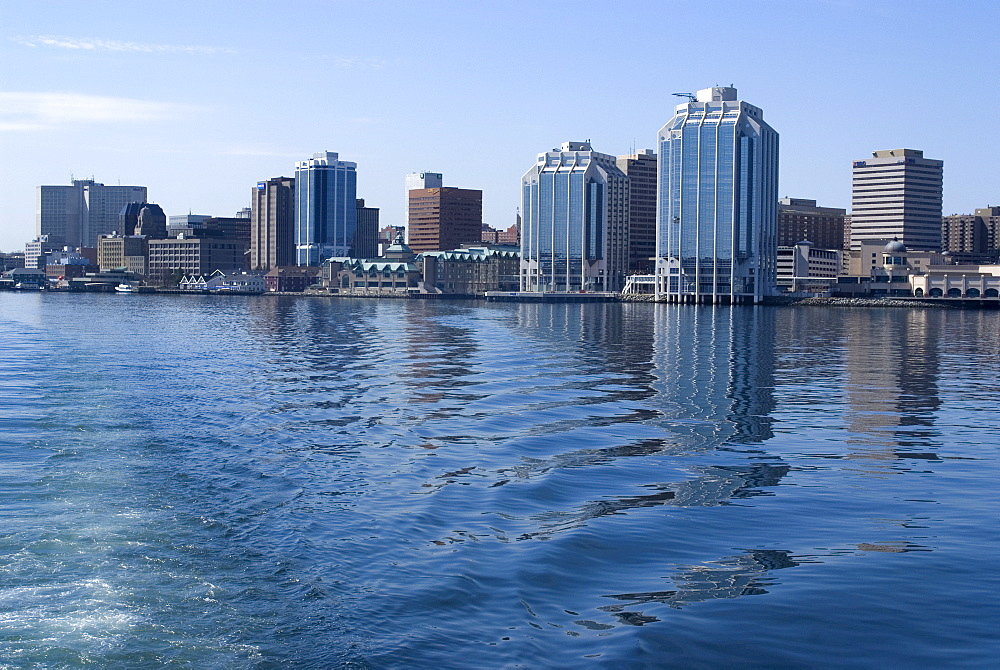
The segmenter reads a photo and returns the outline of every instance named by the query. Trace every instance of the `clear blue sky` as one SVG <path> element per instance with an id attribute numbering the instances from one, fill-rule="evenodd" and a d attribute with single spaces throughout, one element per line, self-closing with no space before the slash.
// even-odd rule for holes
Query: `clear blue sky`
<path id="1" fill-rule="evenodd" d="M 514 221 L 520 177 L 539 153 L 568 140 L 591 139 L 596 150 L 615 155 L 653 146 L 656 132 L 672 114 L 676 92 L 732 83 L 746 101 L 759 106 L 781 137 L 781 195 L 817 199 L 822 205 L 850 207 L 850 162 L 883 148 L 915 148 L 945 162 L 945 214 L 1000 203 L 999 54 L 993 35 L 1000 18 L 1000 3 L 993 1 L 862 0 L 688 1 L 459 1 L 300 0 L 296 2 L 57 2 L 0 0 L 0 250 L 19 249 L 34 233 L 35 186 L 92 177 L 107 184 L 143 185 L 168 214 L 196 213 L 227 216 L 246 205 L 256 180 L 294 173 L 294 163 L 326 149 L 358 164 L 358 195 L 381 209 L 383 223 L 402 223 L 404 174 L 423 170 L 444 172 L 446 185 L 483 189 L 485 222 L 504 228 Z"/>

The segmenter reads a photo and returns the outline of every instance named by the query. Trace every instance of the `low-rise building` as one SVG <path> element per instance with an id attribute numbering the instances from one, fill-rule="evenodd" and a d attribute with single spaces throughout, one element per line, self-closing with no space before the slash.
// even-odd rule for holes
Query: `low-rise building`
<path id="1" fill-rule="evenodd" d="M 1000 265 L 992 264 L 988 265 L 972 265 L 936 266 L 931 273 L 910 276 L 908 280 L 913 297 L 978 299 L 995 300 L 1000 299 Z"/>
<path id="2" fill-rule="evenodd" d="M 777 285 L 781 291 L 796 293 L 800 292 L 825 293 L 836 283 L 841 269 L 841 250 L 816 248 L 808 241 L 803 241 L 791 246 L 779 246 L 777 252 Z"/>
<path id="3" fill-rule="evenodd" d="M 285 267 L 272 268 L 264 277 L 267 291 L 272 292 L 302 292 L 316 281 L 319 275 L 320 268 L 304 266 L 289 266 Z"/>
<path id="4" fill-rule="evenodd" d="M 520 252 L 512 248 L 469 247 L 450 251 L 424 252 L 421 257 L 423 281 L 437 293 L 453 295 L 484 296 L 487 291 L 515 291 L 519 290 Z"/>
<path id="5" fill-rule="evenodd" d="M 23 252 L 12 252 L 10 253 L 0 253 L 0 273 L 2 273 L 15 268 L 23 268 L 25 265 L 25 256 Z"/>
<path id="6" fill-rule="evenodd" d="M 146 275 L 148 271 L 148 240 L 142 235 L 102 235 L 98 237 L 97 259 L 99 268 L 103 271 L 122 268 L 139 275 Z"/>
<path id="7" fill-rule="evenodd" d="M 385 250 L 382 257 L 374 259 L 364 259 L 345 257 L 337 257 L 329 259 L 323 265 L 323 286 L 330 292 L 353 295 L 391 295 L 398 296 L 422 291 L 423 272 L 415 262 L 416 254 L 403 242 L 402 234 L 398 233 L 395 242 Z"/>
<path id="8" fill-rule="evenodd" d="M 8 270 L 0 276 L 0 288 L 13 289 L 39 289 L 48 287 L 48 282 L 45 271 L 35 268 L 28 268 L 21 267 Z"/>
<path id="9" fill-rule="evenodd" d="M 180 236 L 181 237 L 158 240 L 148 240 L 148 276 L 154 281 L 162 283 L 177 275 L 206 275 L 218 270 L 228 274 L 242 271 L 246 247 L 243 242 L 225 238 Z"/>

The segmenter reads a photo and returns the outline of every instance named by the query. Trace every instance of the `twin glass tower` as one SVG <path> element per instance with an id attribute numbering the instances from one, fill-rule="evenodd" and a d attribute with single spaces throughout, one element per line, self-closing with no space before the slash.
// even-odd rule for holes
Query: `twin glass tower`
<path id="1" fill-rule="evenodd" d="M 655 264 L 655 294 L 670 302 L 717 304 L 756 303 L 775 292 L 777 267 L 778 135 L 762 118 L 762 110 L 738 99 L 735 87 L 715 87 L 702 90 L 675 109 L 675 114 L 658 133 L 657 220 Z M 566 142 L 558 149 L 538 155 L 536 163 L 522 178 L 521 292 L 618 292 L 628 269 L 630 179 L 617 167 L 615 157 L 593 151 L 589 142 Z"/>
<path id="2" fill-rule="evenodd" d="M 776 282 L 776 252 L 778 157 L 778 134 L 763 121 L 761 109 L 737 99 L 736 88 L 715 87 L 698 91 L 689 102 L 677 106 L 674 117 L 658 132 L 659 165 L 656 294 L 670 301 L 715 304 L 755 303 L 773 292 Z"/>

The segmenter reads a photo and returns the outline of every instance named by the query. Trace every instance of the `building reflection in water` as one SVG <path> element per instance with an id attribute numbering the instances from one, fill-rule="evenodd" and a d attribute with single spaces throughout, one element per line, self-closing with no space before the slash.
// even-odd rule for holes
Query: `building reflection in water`
<path id="1" fill-rule="evenodd" d="M 739 555 L 726 557 L 713 562 L 700 565 L 679 566 L 670 577 L 676 588 L 657 592 L 627 593 L 604 596 L 623 602 L 599 607 L 600 610 L 614 614 L 622 623 L 636 625 L 659 621 L 656 617 L 632 609 L 654 603 L 667 605 L 673 608 L 709 600 L 738 598 L 742 596 L 767 594 L 767 588 L 776 582 L 767 576 L 772 571 L 799 565 L 801 561 L 795 560 L 787 550 L 753 550 Z"/>
<path id="2" fill-rule="evenodd" d="M 621 303 L 573 304 L 521 303 L 516 306 L 516 327 L 520 333 L 533 334 L 548 343 L 557 338 L 564 339 L 568 351 L 574 352 L 573 363 L 605 375 L 610 372 L 622 377 L 621 384 L 629 387 L 628 393 L 621 398 L 643 399 L 653 395 L 653 349 L 654 329 L 650 325 L 651 305 L 625 302 Z"/>
<path id="3" fill-rule="evenodd" d="M 864 342 L 865 346 L 846 346 L 846 421 L 848 429 L 857 436 L 848 440 L 848 444 L 861 446 L 860 455 L 869 458 L 895 458 L 897 449 L 917 451 L 927 448 L 929 437 L 933 436 L 934 417 L 941 404 L 938 393 L 940 330 L 941 312 L 928 309 L 863 310 L 845 310 L 843 327 L 849 344 L 853 337 Z"/>
<path id="4" fill-rule="evenodd" d="M 772 438 L 771 415 L 775 407 L 773 391 L 775 362 L 775 310 L 761 307 L 742 307 L 720 308 L 665 305 L 656 305 L 654 355 L 658 407 L 662 415 L 659 421 L 690 449 L 712 449 L 727 443 L 759 443 Z"/>

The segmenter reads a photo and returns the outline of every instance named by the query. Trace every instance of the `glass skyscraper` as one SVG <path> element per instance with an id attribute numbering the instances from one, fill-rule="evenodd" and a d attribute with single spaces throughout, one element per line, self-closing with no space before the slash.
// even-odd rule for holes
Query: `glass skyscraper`
<path id="1" fill-rule="evenodd" d="M 537 163 L 522 176 L 521 290 L 535 292 L 619 291 L 628 263 L 628 199 L 629 179 L 617 166 L 616 157 L 593 151 L 589 142 L 566 142 L 558 149 L 538 155 Z"/>
<path id="2" fill-rule="evenodd" d="M 296 264 L 300 266 L 318 266 L 329 257 L 350 256 L 357 220 L 356 175 L 356 163 L 338 160 L 338 154 L 333 152 L 315 153 L 312 159 L 296 162 L 295 193 L 295 228 Z"/>
<path id="3" fill-rule="evenodd" d="M 658 132 L 659 163 L 656 292 L 670 301 L 721 304 L 758 301 L 775 292 L 777 257 L 776 233 L 777 221 L 778 134 L 762 120 L 762 110 L 738 99 L 735 87 L 715 87 L 698 91 L 691 101 L 677 106 L 674 117 Z"/>

